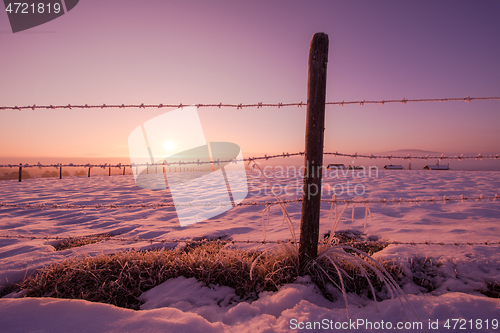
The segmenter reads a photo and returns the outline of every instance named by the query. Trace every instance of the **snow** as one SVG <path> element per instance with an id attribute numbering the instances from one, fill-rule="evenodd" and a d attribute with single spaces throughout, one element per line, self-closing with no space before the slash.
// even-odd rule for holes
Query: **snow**
<path id="1" fill-rule="evenodd" d="M 256 301 L 240 302 L 233 289 L 223 286 L 207 286 L 195 280 L 181 277 L 168 281 L 140 295 L 143 302 L 140 312 L 86 301 L 43 298 L 0 298 L 0 326 L 3 332 L 81 332 L 98 331 L 121 332 L 135 331 L 204 332 L 292 332 L 295 325 L 326 321 L 341 322 L 348 320 L 343 300 L 331 302 L 323 298 L 315 286 L 306 277 L 282 287 L 276 292 L 262 292 Z M 479 292 L 489 282 L 500 281 L 500 208 L 497 201 L 468 201 L 462 202 L 407 204 L 373 204 L 369 206 L 374 219 L 364 228 L 365 208 L 355 207 L 353 220 L 350 205 L 340 222 L 339 229 L 357 230 L 388 241 L 415 242 L 492 242 L 488 245 L 391 245 L 373 256 L 381 260 L 394 260 L 416 278 L 427 277 L 436 289 L 427 294 L 408 278 L 403 287 L 406 297 L 425 327 L 432 321 L 439 320 L 440 329 L 427 331 L 450 332 L 443 325 L 447 319 L 489 319 L 491 333 L 491 320 L 500 318 L 500 300 L 485 297 Z M 130 249 L 144 249 L 154 247 L 174 248 L 178 243 L 152 243 L 140 239 L 177 239 L 186 240 L 227 235 L 236 240 L 263 240 L 262 211 L 265 206 L 246 206 L 233 209 L 212 219 L 185 227 L 180 226 L 173 208 L 150 210 L 74 210 L 0 209 L 0 236 L 63 237 L 108 233 L 136 241 L 105 241 L 62 251 L 55 251 L 58 240 L 19 238 L 0 238 L 0 288 L 22 279 L 41 267 L 80 255 L 94 255 Z M 327 190 L 344 188 L 344 194 L 337 193 L 337 198 L 351 198 L 356 185 L 358 192 L 364 190 L 363 197 L 371 199 L 426 198 L 434 197 L 496 195 L 500 186 L 500 172 L 382 171 L 377 175 L 358 177 L 359 171 L 329 175 L 325 180 L 323 198 L 330 199 L 333 193 Z M 0 181 L 1 201 L 5 203 L 88 204 L 125 204 L 171 202 L 168 192 L 141 189 L 134 184 L 133 176 L 125 176 L 55 179 L 29 179 L 22 182 Z M 394 298 L 376 303 L 358 295 L 349 295 L 349 315 L 351 320 L 410 322 L 418 320 L 406 302 Z M 277 168 L 266 171 L 275 190 L 284 200 L 300 197 L 301 178 L 283 174 Z M 287 224 L 282 225 L 282 213 L 278 207 L 272 207 L 265 235 L 267 240 L 290 239 Z M 255 171 L 249 172 L 249 195 L 245 201 L 275 201 L 274 196 Z M 325 203 L 322 207 L 320 233 L 327 233 L 334 223 L 328 219 L 330 205 Z M 286 205 L 298 234 L 300 217 L 300 203 Z M 363 327 L 359 331 L 382 331 Z M 258 245 L 245 243 L 246 249 Z M 306 331 L 323 331 L 319 328 Z"/>
<path id="2" fill-rule="evenodd" d="M 142 306 L 148 310 L 135 311 L 116 307 L 107 304 L 93 303 L 81 300 L 67 300 L 44 298 L 0 299 L 0 326 L 3 332 L 130 332 L 289 332 L 300 322 L 347 322 L 346 311 L 341 304 L 329 304 L 319 296 L 313 285 L 292 284 L 283 286 L 277 293 L 267 292 L 251 304 L 243 302 L 229 306 L 225 304 L 219 307 L 211 290 L 201 292 L 199 299 L 192 298 L 193 289 L 201 290 L 208 287 L 197 286 L 197 281 L 188 281 L 190 286 L 195 288 L 188 289 L 186 300 L 182 300 L 182 292 L 171 289 L 186 285 L 186 279 L 180 278 L 168 281 L 146 293 L 156 294 Z M 457 318 L 490 320 L 500 317 L 500 305 L 498 301 L 484 297 L 457 293 L 450 293 L 438 297 L 430 295 L 408 296 L 409 301 L 424 325 L 439 320 L 440 328 L 431 332 L 449 332 L 443 325 L 446 319 Z M 361 307 L 350 305 L 349 310 L 352 321 L 362 320 L 371 322 L 412 323 L 416 321 L 415 317 L 401 310 L 401 302 L 396 299 L 382 301 L 376 305 L 370 302 Z M 161 301 L 162 292 L 175 298 L 172 302 Z M 359 332 L 380 332 L 360 326 Z M 316 333 L 322 330 L 307 330 Z M 490 329 L 483 332 L 496 332 Z"/>

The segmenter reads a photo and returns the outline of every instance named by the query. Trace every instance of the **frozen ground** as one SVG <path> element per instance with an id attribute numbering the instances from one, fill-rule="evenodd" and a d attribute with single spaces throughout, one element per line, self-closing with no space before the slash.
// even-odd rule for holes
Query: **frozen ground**
<path id="1" fill-rule="evenodd" d="M 432 293 L 426 293 L 410 280 L 402 287 L 424 326 L 439 319 L 439 330 L 427 330 L 447 332 L 451 330 L 443 326 L 447 319 L 465 319 L 468 330 L 481 319 L 482 331 L 500 332 L 500 326 L 494 329 L 492 319 L 500 320 L 500 300 L 484 297 L 479 291 L 486 289 L 486 282 L 500 281 L 500 207 L 498 201 L 468 201 L 429 204 L 373 204 L 369 206 L 374 219 L 364 229 L 365 207 L 356 207 L 353 220 L 350 206 L 340 222 L 339 229 L 358 230 L 383 240 L 407 242 L 492 242 L 497 244 L 471 246 L 409 245 L 391 245 L 374 255 L 380 259 L 402 262 L 404 269 L 422 267 L 413 277 L 426 279 L 434 286 Z M 77 300 L 6 298 L 0 299 L 0 326 L 5 332 L 28 331 L 180 331 L 243 331 L 282 332 L 299 328 L 299 322 L 346 321 L 346 313 L 343 301 L 327 302 L 306 279 L 283 287 L 277 293 L 264 293 L 253 303 L 229 302 L 235 295 L 230 288 L 215 286 L 207 287 L 191 279 L 178 278 L 167 282 L 142 295 L 144 303 L 140 312 Z M 191 239 L 201 237 L 229 236 L 236 240 L 263 240 L 262 213 L 265 206 L 246 206 L 233 209 L 215 218 L 186 227 L 180 227 L 174 209 L 76 210 L 0 209 L 0 236 L 65 237 L 107 233 L 125 238 L 137 238 L 136 242 L 107 241 L 62 251 L 54 251 L 55 240 L 16 238 L 0 238 L 0 288 L 21 280 L 40 267 L 82 254 L 111 253 L 132 248 L 140 249 L 158 246 L 175 247 L 177 243 L 149 243 L 140 239 Z M 500 172 L 472 172 L 380 171 L 378 176 L 329 175 L 325 180 L 323 198 L 328 199 L 333 195 L 327 191 L 335 188 L 340 199 L 353 197 L 346 193 L 349 184 L 349 193 L 365 191 L 363 197 L 373 199 L 426 198 L 432 197 L 494 195 L 500 192 Z M 101 177 L 88 178 L 44 179 L 29 179 L 21 183 L 14 181 L 0 181 L 1 201 L 5 203 L 88 204 L 128 204 L 170 202 L 168 192 L 139 189 L 131 176 Z M 399 300 L 384 300 L 376 305 L 371 301 L 351 295 L 349 310 L 351 320 L 363 319 L 373 322 L 414 322 L 416 318 L 406 304 L 403 312 Z M 300 198 L 301 179 L 275 168 L 276 174 L 268 173 L 275 190 L 284 199 Z M 282 224 L 282 213 L 278 207 L 272 207 L 266 231 L 266 240 L 290 239 L 288 227 Z M 256 172 L 248 173 L 250 191 L 246 201 L 275 201 L 272 195 Z M 330 206 L 324 202 L 320 232 L 327 233 L 333 224 L 328 218 Z M 286 206 L 299 233 L 300 203 Z M 360 325 L 360 331 L 371 331 Z"/>

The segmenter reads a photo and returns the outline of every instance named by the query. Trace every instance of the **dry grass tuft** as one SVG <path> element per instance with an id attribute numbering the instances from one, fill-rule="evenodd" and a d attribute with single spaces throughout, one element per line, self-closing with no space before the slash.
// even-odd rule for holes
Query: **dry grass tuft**
<path id="1" fill-rule="evenodd" d="M 487 282 L 486 285 L 486 290 L 481 290 L 481 293 L 486 296 L 492 298 L 500 298 L 500 285 L 499 283 L 495 281 L 496 282 Z"/>
<path id="2" fill-rule="evenodd" d="M 11 284 L 1 290 L 0 291 L 0 298 L 1 298 L 9 294 L 20 291 L 21 289 L 21 284 L 19 283 L 14 283 L 12 284 Z"/>
<path id="3" fill-rule="evenodd" d="M 434 258 L 428 257 L 415 257 L 407 259 L 406 268 L 403 267 L 404 263 L 400 262 L 398 263 L 391 261 L 384 264 L 394 277 L 400 286 L 412 282 L 419 287 L 420 291 L 424 293 L 431 293 L 442 285 L 449 277 L 444 275 L 443 271 L 441 269 L 444 263 Z"/>
<path id="4" fill-rule="evenodd" d="M 55 251 L 60 251 L 72 248 L 79 247 L 90 244 L 96 243 L 110 238 L 112 236 L 108 234 L 95 234 L 97 235 L 93 235 L 78 237 L 70 238 L 66 239 L 59 244 L 60 245 L 55 246 Z"/>
<path id="5" fill-rule="evenodd" d="M 336 244 L 343 245 L 348 245 L 369 255 L 373 255 L 373 254 L 382 250 L 388 245 L 382 242 L 378 242 L 379 240 L 375 238 L 365 239 L 364 235 L 358 231 L 350 230 L 344 230 L 335 232 L 334 239 L 336 240 Z M 324 242 L 328 241 L 331 233 L 326 233 L 324 236 Z"/>
<path id="6" fill-rule="evenodd" d="M 23 291 L 24 296 L 78 299 L 111 304 L 124 308 L 139 309 L 141 304 L 138 298 L 142 293 L 172 278 L 183 276 L 189 278 L 193 277 L 207 285 L 220 285 L 232 287 L 241 300 L 256 300 L 261 291 L 277 291 L 279 286 L 294 282 L 299 276 L 308 275 L 326 298 L 332 301 L 342 296 L 347 306 L 347 293 L 351 292 L 377 300 L 396 297 L 406 299 L 399 286 L 412 281 L 428 292 L 434 290 L 441 277 L 438 268 L 440 264 L 431 258 L 415 258 L 403 267 L 403 263 L 389 262 L 379 263 L 361 250 L 372 253 L 383 248 L 382 244 L 367 243 L 371 248 L 355 248 L 352 242 L 361 240 L 360 235 L 353 235 L 346 232 L 340 232 L 335 235 L 337 241 L 320 244 L 318 257 L 299 268 L 297 247 L 293 244 L 281 244 L 276 247 L 263 251 L 252 251 L 230 248 L 230 240 L 203 240 L 191 243 L 184 248 L 175 250 L 159 249 L 143 251 L 131 251 L 93 257 L 87 256 L 72 259 L 43 268 L 24 281 L 3 290 L 0 297 L 14 291 Z M 496 283 L 487 283 L 487 288 L 481 292 L 487 296 L 498 298 L 500 294 L 500 284 Z"/>
<path id="7" fill-rule="evenodd" d="M 27 290 L 26 296 L 80 299 L 111 304 L 127 308 L 138 309 L 140 305 L 137 299 L 140 294 L 169 279 L 184 276 L 188 278 L 193 277 L 208 284 L 217 284 L 232 287 L 241 299 L 256 299 L 259 291 L 276 291 L 279 285 L 293 282 L 298 275 L 297 259 L 290 256 L 286 246 L 278 250 L 261 254 L 257 252 L 225 248 L 226 241 L 203 241 L 198 244 L 182 250 L 129 251 L 110 255 L 89 256 L 70 260 L 41 269 L 22 283 L 22 288 Z M 254 262 L 260 256 L 259 260 Z"/>
<path id="8" fill-rule="evenodd" d="M 141 305 L 138 298 L 142 293 L 172 278 L 183 276 L 189 278 L 193 277 L 207 285 L 220 285 L 232 287 L 241 300 L 256 300 L 261 291 L 277 291 L 280 285 L 294 282 L 296 278 L 302 275 L 309 275 L 327 299 L 334 300 L 338 293 L 332 293 L 332 285 L 341 290 L 345 299 L 346 292 L 355 292 L 359 294 L 368 294 L 372 297 L 384 298 L 389 294 L 393 295 L 395 288 L 391 283 L 392 279 L 381 265 L 359 250 L 349 246 L 327 243 L 320 246 L 320 256 L 302 268 L 299 267 L 297 247 L 289 242 L 265 251 L 250 251 L 225 247 L 228 241 L 220 240 L 213 241 L 202 240 L 179 250 L 160 249 L 145 251 L 129 251 L 111 255 L 87 256 L 68 260 L 42 269 L 21 284 L 21 289 L 26 291 L 25 296 L 79 299 L 112 304 L 125 308 L 138 309 Z"/>

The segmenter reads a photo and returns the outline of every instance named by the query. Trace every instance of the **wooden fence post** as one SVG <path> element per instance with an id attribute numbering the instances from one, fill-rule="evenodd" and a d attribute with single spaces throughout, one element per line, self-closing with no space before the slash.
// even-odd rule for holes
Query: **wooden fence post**
<path id="1" fill-rule="evenodd" d="M 307 112 L 305 146 L 305 172 L 303 182 L 303 196 L 301 218 L 299 249 L 299 262 L 302 267 L 312 258 L 317 257 L 319 233 L 320 208 L 321 200 L 321 185 L 323 162 L 324 128 L 326 93 L 326 87 L 327 67 L 329 43 L 328 35 L 324 33 L 316 33 L 311 40 L 309 58 L 308 86 L 307 97 L 308 101 L 307 108 Z"/>
<path id="2" fill-rule="evenodd" d="M 123 167 L 123 175 L 125 175 L 125 171 L 126 167 L 124 165 Z"/>
<path id="3" fill-rule="evenodd" d="M 22 182 L 22 163 L 20 163 L 19 166 L 19 182 Z"/>

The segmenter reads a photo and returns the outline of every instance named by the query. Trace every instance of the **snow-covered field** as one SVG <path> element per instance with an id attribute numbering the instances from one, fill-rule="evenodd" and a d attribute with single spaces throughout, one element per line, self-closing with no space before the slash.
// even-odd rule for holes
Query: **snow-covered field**
<path id="1" fill-rule="evenodd" d="M 365 207 L 355 207 L 354 216 L 350 205 L 341 219 L 338 229 L 357 230 L 386 241 L 464 243 L 489 241 L 489 245 L 390 245 L 373 256 L 379 259 L 401 261 L 406 269 L 411 262 L 434 263 L 430 279 L 436 290 L 425 294 L 411 279 L 402 287 L 412 307 L 429 332 L 448 332 L 463 326 L 468 331 L 500 332 L 500 301 L 480 294 L 488 282 L 500 281 L 500 201 L 467 201 L 461 202 L 406 204 L 370 204 L 373 221 L 369 219 L 365 229 Z M 306 278 L 284 286 L 277 292 L 264 292 L 255 302 L 229 302 L 236 297 L 231 287 L 205 286 L 195 280 L 181 277 L 167 282 L 143 294 L 144 303 L 139 312 L 85 301 L 44 298 L 0 298 L 0 326 L 2 332 L 88 332 L 93 331 L 234 332 L 285 332 L 298 330 L 309 322 L 314 328 L 306 331 L 345 330 L 346 310 L 342 299 L 332 303 L 323 298 L 314 285 Z M 238 207 L 209 220 L 184 227 L 180 227 L 174 209 L 66 210 L 5 208 L 0 210 L 0 236 L 30 236 L 39 238 L 0 238 L 0 288 L 21 280 L 38 268 L 83 254 L 112 253 L 133 248 L 174 247 L 179 243 L 151 243 L 140 239 L 190 239 L 229 236 L 235 240 L 263 240 L 262 220 L 264 205 Z M 355 188 L 366 199 L 425 198 L 451 196 L 486 196 L 500 194 L 500 172 L 422 171 L 380 171 L 378 176 L 329 175 L 325 180 L 323 199 L 330 199 L 334 188 L 339 199 L 351 198 Z M 167 192 L 142 189 L 136 186 L 132 176 L 125 176 L 55 179 L 29 179 L 22 182 L 0 181 L 1 203 L 87 204 L 127 204 L 171 202 Z M 350 294 L 349 317 L 354 322 L 371 321 L 372 330 L 365 325 L 350 326 L 353 331 L 387 331 L 389 321 L 395 329 L 398 322 L 409 325 L 418 320 L 406 303 L 397 299 L 375 302 Z M 54 245 L 61 241 L 38 239 L 45 236 L 64 237 L 89 235 L 107 233 L 138 241 L 130 242 L 110 240 L 62 251 L 54 251 Z M 284 200 L 300 197 L 301 177 L 268 171 L 270 181 Z M 266 218 L 266 240 L 289 240 L 290 233 L 279 208 L 271 208 L 269 226 Z M 254 171 L 248 173 L 250 191 L 246 201 L 276 201 L 262 178 Z M 332 221 L 328 219 L 330 204 L 323 203 L 320 234 L 331 230 Z M 294 203 L 287 207 L 298 234 L 301 204 Z M 246 247 L 255 247 L 255 244 L 239 244 Z M 433 329 L 438 319 L 439 329 Z M 444 326 L 448 319 L 451 327 Z"/>

